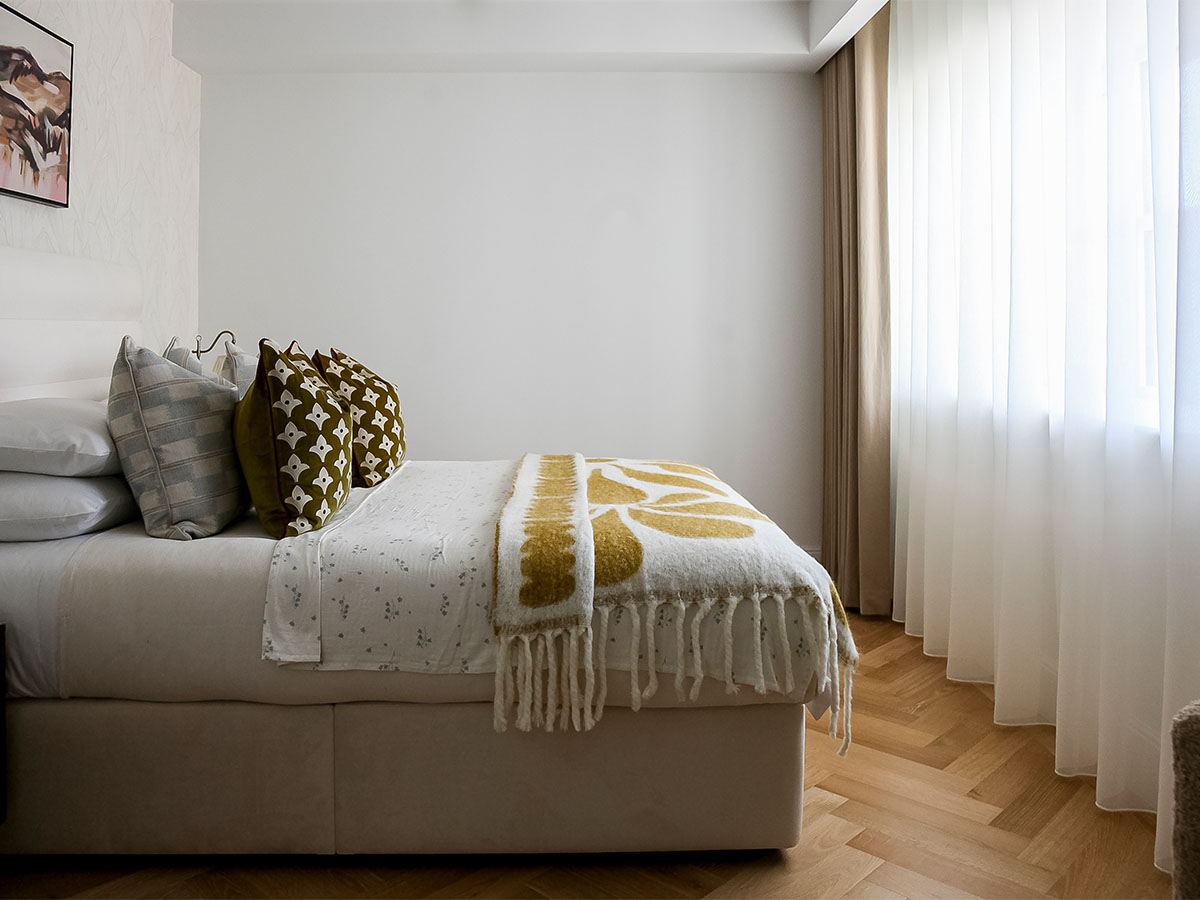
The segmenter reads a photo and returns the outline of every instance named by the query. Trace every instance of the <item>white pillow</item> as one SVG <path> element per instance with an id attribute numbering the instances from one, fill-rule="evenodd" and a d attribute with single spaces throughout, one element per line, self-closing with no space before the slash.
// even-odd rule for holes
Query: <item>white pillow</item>
<path id="1" fill-rule="evenodd" d="M 72 477 L 0 471 L 0 542 L 39 541 L 71 537 L 119 525 L 138 517 L 138 508 L 128 484 L 120 476 Z"/>
<path id="2" fill-rule="evenodd" d="M 121 472 L 120 460 L 106 422 L 106 407 L 103 402 L 62 398 L 39 398 L 0 403 L 0 471 L 24 472 L 60 476 L 92 476 L 117 474 Z"/>

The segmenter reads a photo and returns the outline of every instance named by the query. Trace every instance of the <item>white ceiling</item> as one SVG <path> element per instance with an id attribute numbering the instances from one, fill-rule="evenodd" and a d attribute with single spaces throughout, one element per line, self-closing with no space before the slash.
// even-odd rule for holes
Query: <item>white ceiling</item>
<path id="1" fill-rule="evenodd" d="M 815 71 L 881 7 L 885 0 L 175 0 L 174 55 L 201 74 L 534 70 Z"/>

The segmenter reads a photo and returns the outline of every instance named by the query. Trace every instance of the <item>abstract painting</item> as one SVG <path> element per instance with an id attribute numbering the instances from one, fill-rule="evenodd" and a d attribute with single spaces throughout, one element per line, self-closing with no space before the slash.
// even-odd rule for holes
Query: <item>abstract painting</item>
<path id="1" fill-rule="evenodd" d="M 0 192 L 62 207 L 68 206 L 72 93 L 73 45 L 0 2 Z"/>

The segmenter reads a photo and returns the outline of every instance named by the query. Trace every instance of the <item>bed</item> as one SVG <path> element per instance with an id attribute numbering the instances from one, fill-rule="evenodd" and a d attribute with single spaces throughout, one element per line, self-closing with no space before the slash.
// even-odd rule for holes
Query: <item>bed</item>
<path id="1" fill-rule="evenodd" d="M 805 705 L 818 715 L 837 702 L 836 688 L 802 665 L 784 672 L 783 648 L 805 644 L 804 623 L 794 617 L 765 618 L 747 603 L 695 624 L 697 642 L 769 648 L 737 655 L 738 665 L 696 654 L 701 673 L 684 692 L 669 691 L 675 631 L 669 615 L 644 622 L 664 688 L 652 693 L 631 681 L 646 674 L 637 625 L 616 612 L 605 636 L 602 674 L 608 697 L 602 723 L 588 730 L 497 729 L 496 659 L 488 579 L 495 569 L 495 509 L 512 487 L 518 460 L 483 463 L 407 462 L 390 480 L 409 511 L 393 521 L 391 540 L 408 542 L 395 593 L 405 598 L 409 640 L 373 672 L 324 652 L 325 666 L 265 658 L 264 630 L 282 549 L 250 516 L 213 537 L 187 542 L 149 538 L 139 521 L 87 536 L 32 543 L 0 543 L 0 618 L 8 631 L 8 815 L 0 830 L 0 852 L 104 853 L 407 853 L 635 851 L 790 847 L 801 835 Z M 1 400 L 38 396 L 104 397 L 113 347 L 142 320 L 136 277 L 120 266 L 0 249 L 0 270 L 21 287 L 38 319 L 20 319 L 0 329 Z M 318 623 L 330 640 L 347 613 L 323 602 Z M 66 274 L 52 285 L 32 275 L 49 267 Z M 370 507 L 383 488 L 359 488 Z"/>

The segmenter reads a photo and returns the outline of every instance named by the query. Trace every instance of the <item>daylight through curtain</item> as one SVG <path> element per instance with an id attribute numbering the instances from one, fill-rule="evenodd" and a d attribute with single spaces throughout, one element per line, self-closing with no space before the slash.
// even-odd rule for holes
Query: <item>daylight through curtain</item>
<path id="1" fill-rule="evenodd" d="M 896 508 L 895 615 L 924 640 L 927 652 L 947 656 L 950 678 L 995 682 L 996 720 L 1005 724 L 1048 723 L 1057 725 L 1056 767 L 1061 774 L 1096 774 L 1098 803 L 1107 808 L 1161 811 L 1157 863 L 1169 865 L 1170 759 L 1163 753 L 1169 718 L 1184 701 L 1200 696 L 1195 640 L 1200 631 L 1198 440 L 1200 426 L 1200 356 L 1196 128 L 1194 6 L 1174 0 L 976 0 L 941 2 L 893 2 L 889 96 L 889 189 L 893 334 L 893 472 Z M 1180 159 L 1181 98 L 1191 145 Z"/>

